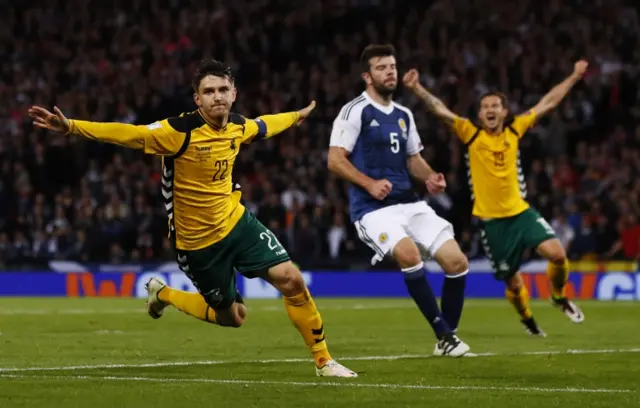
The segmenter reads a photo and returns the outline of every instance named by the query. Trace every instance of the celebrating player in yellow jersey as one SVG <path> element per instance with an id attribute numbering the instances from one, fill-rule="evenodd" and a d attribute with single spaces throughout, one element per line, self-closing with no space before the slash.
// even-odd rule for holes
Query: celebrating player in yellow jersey
<path id="1" fill-rule="evenodd" d="M 552 300 L 575 324 L 584 321 L 584 316 L 580 309 L 566 297 L 564 289 L 568 278 L 569 266 L 565 251 L 550 225 L 525 200 L 524 177 L 521 171 L 519 157 L 519 141 L 535 123 L 537 119 L 556 107 L 585 73 L 588 65 L 586 61 L 577 61 L 573 73 L 549 92 L 530 110 L 514 117 L 512 121 L 505 122 L 508 115 L 506 96 L 499 93 L 488 93 L 481 98 L 478 116 L 480 126 L 451 112 L 444 103 L 427 91 L 419 82 L 419 73 L 412 69 L 404 76 L 404 84 L 422 100 L 430 111 L 449 125 L 468 150 L 467 157 L 472 195 L 474 201 L 473 214 L 483 222 L 482 241 L 497 278 L 507 283 L 506 296 L 520 315 L 527 331 L 532 335 L 545 336 L 533 318 L 529 305 L 529 295 L 519 271 L 522 256 L 525 248 L 535 248 L 538 253 L 549 261 L 547 273 L 552 286 Z"/>
<path id="2" fill-rule="evenodd" d="M 67 119 L 57 107 L 54 114 L 36 105 L 28 111 L 36 126 L 55 131 L 80 135 L 96 140 L 142 150 L 146 153 L 163 156 L 162 192 L 169 221 L 169 234 L 177 254 L 178 265 L 193 282 L 200 293 L 190 293 L 177 290 L 154 278 L 148 282 L 147 310 L 153 318 L 161 317 L 166 306 L 170 305 L 201 320 L 222 326 L 239 327 L 245 320 L 247 309 L 236 287 L 235 270 L 249 278 L 260 277 L 272 284 L 281 292 L 290 319 L 301 334 L 315 359 L 317 376 L 356 377 L 355 373 L 334 361 L 328 351 L 321 317 L 299 271 L 292 263 L 287 252 L 272 233 L 240 203 L 240 192 L 233 189 L 231 177 L 233 166 L 241 145 L 273 136 L 303 121 L 315 107 L 314 101 L 301 111 L 262 116 L 252 121 L 229 111 L 236 97 L 236 90 L 230 68 L 218 61 L 204 59 L 193 79 L 194 101 L 198 107 L 196 111 L 143 126 L 115 123 L 101 123 Z"/>

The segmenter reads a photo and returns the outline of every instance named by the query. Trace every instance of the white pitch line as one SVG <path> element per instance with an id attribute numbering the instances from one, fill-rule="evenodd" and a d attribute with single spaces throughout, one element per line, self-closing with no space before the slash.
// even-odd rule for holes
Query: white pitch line
<path id="1" fill-rule="evenodd" d="M 96 314 L 130 314 L 144 312 L 144 308 L 101 308 L 97 309 L 85 308 L 53 309 L 17 309 L 0 308 L 0 315 L 12 316 L 31 315 L 73 315 Z M 406 303 L 379 303 L 375 304 L 359 303 L 344 305 L 334 305 L 328 304 L 320 307 L 321 311 L 327 310 L 342 311 L 376 310 L 399 309 L 412 309 L 416 307 L 413 303 L 408 302 Z M 471 308 L 496 307 L 497 302 L 480 299 L 470 299 L 465 302 L 466 307 Z M 607 307 L 614 306 L 638 306 L 637 302 L 603 302 L 589 302 L 589 308 Z M 268 311 L 274 311 L 279 312 L 285 310 L 282 305 L 251 306 L 249 303 L 249 310 Z M 544 300 L 535 300 L 539 303 L 544 303 Z"/>
<path id="2" fill-rule="evenodd" d="M 0 368 L 0 373 L 23 372 L 68 371 L 100 369 L 137 368 L 146 368 L 188 366 L 222 365 L 231 364 L 260 364 L 307 363 L 313 360 L 306 358 L 291 358 L 289 359 L 236 360 L 220 360 L 186 361 L 128 364 L 107 364 L 43 367 L 10 367 Z M 490 352 L 470 354 L 464 357 L 470 358 L 473 357 L 484 357 L 530 355 L 573 355 L 598 354 L 640 353 L 640 348 L 629 348 L 627 349 L 603 349 L 581 350 L 577 349 L 561 350 L 537 351 L 514 353 L 498 353 Z M 343 357 L 338 360 L 345 361 L 390 361 L 406 359 L 423 359 L 435 357 L 433 355 L 427 354 L 402 354 L 398 355 L 351 356 Z"/>
<path id="3" fill-rule="evenodd" d="M 272 385 L 314 387 L 374 388 L 397 389 L 438 390 L 456 390 L 467 391 L 471 390 L 482 391 L 501 391 L 555 393 L 630 393 L 635 391 L 630 389 L 598 389 L 569 387 L 565 388 L 521 387 L 475 386 L 446 386 L 415 384 L 369 383 L 335 382 L 337 381 L 320 382 L 274 381 L 258 380 L 234 380 L 199 378 L 159 378 L 134 376 L 130 377 L 108 376 L 38 376 L 7 374 L 0 374 L 0 378 L 58 380 L 88 380 L 111 381 L 127 381 L 173 383 L 197 383 L 220 384 L 249 385 Z"/>
<path id="4" fill-rule="evenodd" d="M 130 314 L 146 312 L 144 308 L 137 309 L 133 308 L 129 309 L 111 309 L 107 308 L 103 309 L 49 309 L 0 309 L 0 315 L 12 316 L 31 315 L 74 315 L 97 314 Z M 328 306 L 322 307 L 322 310 L 351 310 L 355 311 L 362 310 L 377 310 L 414 308 L 415 306 L 411 304 L 373 304 L 369 305 L 365 304 L 355 304 L 353 305 L 344 305 Z M 273 305 L 269 306 L 264 306 L 248 307 L 252 310 L 266 311 L 268 312 L 275 311 L 280 312 L 285 310 L 283 305 Z"/>
<path id="5" fill-rule="evenodd" d="M 44 309 L 0 309 L 0 315 L 12 316 L 14 315 L 18 316 L 25 315 L 74 315 L 97 314 L 126 314 L 139 313 L 145 311 L 142 307 L 138 309 L 64 309 L 58 309 L 60 310 L 52 309 L 48 310 Z"/>

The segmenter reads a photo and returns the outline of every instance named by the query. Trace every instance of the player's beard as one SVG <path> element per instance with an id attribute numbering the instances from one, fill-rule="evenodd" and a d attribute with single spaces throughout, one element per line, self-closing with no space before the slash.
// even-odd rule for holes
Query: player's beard
<path id="1" fill-rule="evenodd" d="M 391 85 L 386 85 L 383 83 L 374 83 L 373 86 L 374 90 L 382 97 L 386 99 L 391 97 L 392 95 L 395 91 L 397 87 L 397 84 Z"/>

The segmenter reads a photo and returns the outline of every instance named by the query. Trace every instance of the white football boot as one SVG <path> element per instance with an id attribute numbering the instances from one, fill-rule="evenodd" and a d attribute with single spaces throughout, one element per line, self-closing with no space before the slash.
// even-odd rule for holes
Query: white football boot
<path id="1" fill-rule="evenodd" d="M 316 375 L 322 377 L 348 377 L 353 378 L 359 376 L 355 372 L 345 367 L 334 360 L 330 360 L 321 368 L 316 367 Z"/>
<path id="2" fill-rule="evenodd" d="M 168 305 L 158 299 L 158 292 L 166 286 L 166 285 L 161 279 L 153 277 L 146 283 L 145 287 L 148 293 L 146 304 L 147 311 L 150 317 L 156 319 L 160 318 L 163 314 L 164 310 Z"/>
<path id="3" fill-rule="evenodd" d="M 572 322 L 576 323 L 580 323 L 584 322 L 584 315 L 578 306 L 567 298 L 555 299 L 552 298 L 550 303 L 562 311 Z"/>
<path id="4" fill-rule="evenodd" d="M 446 335 L 436 344 L 433 353 L 434 356 L 462 357 L 470 351 L 470 347 L 456 336 L 457 335 L 453 334 Z"/>
<path id="5" fill-rule="evenodd" d="M 577 305 L 567 298 L 562 298 L 560 299 L 552 299 L 552 304 L 556 307 L 560 309 L 573 323 L 582 323 L 585 318 L 583 313 Z"/>

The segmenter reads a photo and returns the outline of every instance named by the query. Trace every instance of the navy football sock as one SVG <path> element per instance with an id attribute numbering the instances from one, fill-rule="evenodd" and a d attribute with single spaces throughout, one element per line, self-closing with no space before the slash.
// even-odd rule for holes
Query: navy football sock
<path id="1" fill-rule="evenodd" d="M 452 332 L 441 313 L 437 302 L 426 276 L 426 271 L 422 262 L 415 267 L 403 269 L 405 283 L 410 294 L 420 310 L 427 320 L 433 329 L 437 337 L 440 338 L 444 335 Z"/>
<path id="2" fill-rule="evenodd" d="M 441 302 L 442 313 L 446 322 L 453 331 L 457 329 L 462 313 L 464 302 L 467 271 L 460 274 L 452 276 L 446 276 L 444 281 Z"/>

